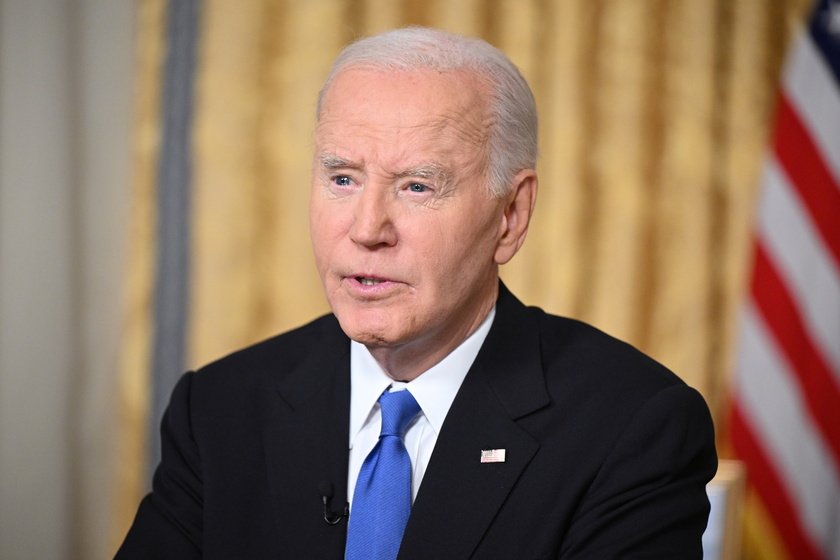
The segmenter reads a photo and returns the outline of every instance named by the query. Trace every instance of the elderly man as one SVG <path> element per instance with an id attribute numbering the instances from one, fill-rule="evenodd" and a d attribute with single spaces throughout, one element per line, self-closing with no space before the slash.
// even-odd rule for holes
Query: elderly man
<path id="1" fill-rule="evenodd" d="M 630 347 L 584 324 L 523 306 L 499 281 L 498 271 L 522 246 L 536 199 L 537 115 L 531 91 L 515 67 L 497 50 L 485 43 L 429 29 L 408 28 L 360 41 L 346 48 L 336 61 L 319 100 L 311 192 L 311 235 L 317 266 L 333 313 L 301 328 L 239 352 L 181 378 L 162 426 L 163 459 L 117 558 L 395 558 L 406 559 L 630 558 L 699 558 L 709 505 L 704 490 L 716 467 L 712 425 L 704 400 L 669 371 Z"/>

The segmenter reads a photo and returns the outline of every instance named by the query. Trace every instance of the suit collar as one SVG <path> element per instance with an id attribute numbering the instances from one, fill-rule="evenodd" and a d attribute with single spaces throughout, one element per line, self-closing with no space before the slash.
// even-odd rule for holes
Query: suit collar
<path id="1" fill-rule="evenodd" d="M 296 336 L 299 340 L 290 340 L 288 346 L 296 346 L 290 354 L 298 356 L 292 363 L 288 363 L 289 358 L 285 354 L 278 357 L 277 371 L 285 371 L 285 375 L 276 375 L 274 387 L 276 391 L 286 404 L 295 411 L 309 405 L 312 397 L 326 388 L 345 381 L 349 384 L 349 363 L 350 341 L 341 329 L 337 318 L 333 315 L 327 315 L 302 328 L 287 335 Z"/>
<path id="2" fill-rule="evenodd" d="M 539 330 L 535 314 L 542 314 L 539 310 L 525 307 L 500 281 L 499 296 L 497 303 L 497 317 L 476 362 L 483 372 L 495 395 L 513 421 L 550 404 L 542 367 Z"/>

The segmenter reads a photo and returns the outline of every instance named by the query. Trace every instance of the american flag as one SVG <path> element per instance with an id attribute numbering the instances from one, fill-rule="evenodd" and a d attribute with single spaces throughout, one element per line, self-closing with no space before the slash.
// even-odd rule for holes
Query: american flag
<path id="1" fill-rule="evenodd" d="M 504 449 L 489 449 L 487 450 L 481 450 L 481 454 L 480 463 L 490 463 L 505 462 L 506 450 Z"/>
<path id="2" fill-rule="evenodd" d="M 747 467 L 746 545 L 750 558 L 840 559 L 840 0 L 818 0 L 807 28 L 792 45 L 780 88 L 774 140 L 765 168 L 757 219 L 751 289 L 743 320 L 739 355 L 735 378 L 731 431 L 733 450 Z"/>

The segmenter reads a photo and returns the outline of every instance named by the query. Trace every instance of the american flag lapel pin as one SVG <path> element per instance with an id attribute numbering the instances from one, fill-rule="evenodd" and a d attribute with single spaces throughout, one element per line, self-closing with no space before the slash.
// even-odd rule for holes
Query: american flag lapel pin
<path id="1" fill-rule="evenodd" d="M 504 449 L 487 449 L 481 451 L 480 463 L 496 463 L 505 462 L 506 450 Z"/>

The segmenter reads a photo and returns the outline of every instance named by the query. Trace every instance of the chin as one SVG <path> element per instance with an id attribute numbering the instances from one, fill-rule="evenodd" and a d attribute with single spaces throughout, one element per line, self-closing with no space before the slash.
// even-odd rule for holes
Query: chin
<path id="1" fill-rule="evenodd" d="M 368 346 L 388 346 L 394 342 L 394 334 L 391 328 L 391 321 L 385 312 L 355 311 L 344 310 L 335 312 L 342 329 L 348 337 L 355 341 Z"/>

